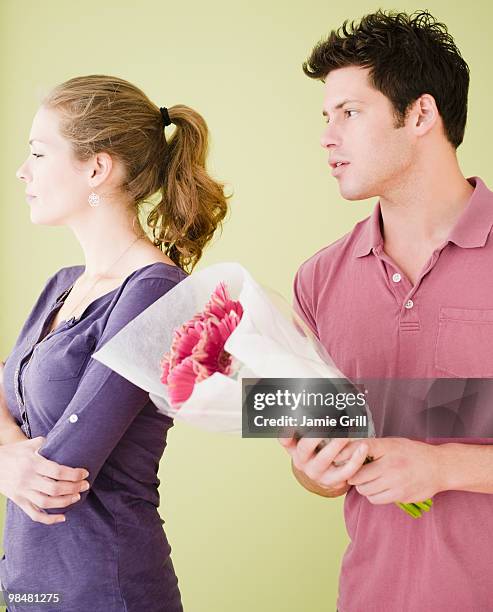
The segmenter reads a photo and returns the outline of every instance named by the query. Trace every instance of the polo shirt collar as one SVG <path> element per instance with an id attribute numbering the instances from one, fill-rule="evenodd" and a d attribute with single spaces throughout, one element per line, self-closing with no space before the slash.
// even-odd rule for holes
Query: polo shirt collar
<path id="1" fill-rule="evenodd" d="M 484 247 L 493 225 L 493 193 L 479 177 L 471 177 L 466 180 L 475 188 L 466 207 L 451 231 L 446 242 L 452 242 L 462 248 Z M 371 215 L 365 223 L 355 246 L 354 253 L 355 257 L 362 257 L 367 255 L 374 249 L 378 252 L 383 246 L 383 238 L 381 230 L 381 219 L 380 201 L 378 201 Z"/>
<path id="2" fill-rule="evenodd" d="M 380 201 L 378 201 L 371 215 L 364 224 L 361 232 L 355 246 L 354 253 L 356 257 L 362 257 L 367 255 L 374 249 L 383 246 L 383 239 L 380 226 L 381 220 Z"/>

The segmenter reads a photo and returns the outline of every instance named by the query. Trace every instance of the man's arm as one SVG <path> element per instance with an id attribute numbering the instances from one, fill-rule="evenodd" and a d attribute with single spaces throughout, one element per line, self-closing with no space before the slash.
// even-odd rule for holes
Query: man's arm
<path id="1" fill-rule="evenodd" d="M 485 445 L 458 443 L 432 444 L 401 438 L 379 438 L 365 439 L 364 447 L 361 441 L 334 439 L 318 453 L 313 453 L 319 439 L 301 439 L 297 445 L 295 439 L 282 439 L 280 441 L 292 458 L 294 476 L 307 490 L 326 497 L 334 497 L 344 494 L 352 485 L 373 504 L 384 504 L 396 502 L 410 503 L 425 500 L 440 492 L 449 490 L 493 494 L 493 445 Z M 370 463 L 363 465 L 367 453 L 375 459 Z M 364 455 L 357 458 L 357 448 L 362 447 Z"/>
<path id="2" fill-rule="evenodd" d="M 453 490 L 493 494 L 493 445 L 486 445 L 455 443 L 447 443 L 437 446 L 442 457 L 443 473 L 443 490 Z"/>
<path id="3" fill-rule="evenodd" d="M 333 463 L 333 459 L 351 440 L 341 438 L 333 440 L 319 453 L 315 450 L 322 439 L 301 439 L 299 443 L 293 439 L 279 438 L 280 443 L 292 457 L 292 471 L 299 483 L 310 492 L 326 497 L 337 497 L 346 493 L 351 487 L 347 481 L 364 462 L 366 455 L 355 453 L 353 458 L 343 467 Z M 313 293 L 311 289 L 312 281 L 306 273 L 307 269 L 304 263 L 296 273 L 293 285 L 293 309 L 308 326 L 318 340 L 320 340 L 313 311 Z"/>
<path id="4" fill-rule="evenodd" d="M 375 505 L 395 502 L 410 503 L 425 500 L 440 492 L 450 490 L 493 494 L 493 446 L 461 443 L 432 444 L 410 439 L 389 437 L 368 439 L 369 453 L 375 460 L 361 468 L 356 474 L 348 478 L 348 483 L 356 487 L 357 491 Z"/>

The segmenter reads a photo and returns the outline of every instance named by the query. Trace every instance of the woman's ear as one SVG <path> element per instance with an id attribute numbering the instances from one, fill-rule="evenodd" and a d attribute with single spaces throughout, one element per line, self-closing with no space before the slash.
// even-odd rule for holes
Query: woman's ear
<path id="1" fill-rule="evenodd" d="M 104 151 L 99 153 L 95 154 L 91 161 L 89 169 L 90 174 L 89 183 L 90 187 L 94 188 L 99 186 L 108 179 L 114 167 L 113 161 L 110 155 Z"/>

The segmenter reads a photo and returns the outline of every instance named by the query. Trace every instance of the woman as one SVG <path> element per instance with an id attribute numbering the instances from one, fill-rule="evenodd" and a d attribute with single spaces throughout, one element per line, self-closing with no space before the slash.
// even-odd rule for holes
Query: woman
<path id="1" fill-rule="evenodd" d="M 32 223 L 69 226 L 84 251 L 85 265 L 65 267 L 48 279 L 5 364 L 3 394 L 0 386 L 0 492 L 8 498 L 4 540 L 5 555 L 0 562 L 0 582 L 9 594 L 30 593 L 39 599 L 17 597 L 7 603 L 10 610 L 34 609 L 32 602 L 40 601 L 39 608 L 77 612 L 83 610 L 176 612 L 182 610 L 179 590 L 160 516 L 157 471 L 172 419 L 158 413 L 147 394 L 90 356 L 130 321 L 182 280 L 198 261 L 205 246 L 228 211 L 223 186 L 206 174 L 207 128 L 201 116 L 185 105 L 159 109 L 135 86 L 119 78 L 99 75 L 70 79 L 49 93 L 34 117 L 30 138 L 32 154 L 17 171 L 17 177 L 25 182 Z M 140 208 L 153 196 L 154 203 L 146 219 L 154 234 L 152 243 L 139 223 Z M 164 127 L 174 123 L 174 134 L 167 141 Z"/>

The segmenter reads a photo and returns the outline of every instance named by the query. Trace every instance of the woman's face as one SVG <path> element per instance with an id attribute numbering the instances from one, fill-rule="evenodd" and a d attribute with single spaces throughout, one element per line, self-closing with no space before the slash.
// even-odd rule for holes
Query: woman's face
<path id="1" fill-rule="evenodd" d="M 90 180 L 94 172 L 94 161 L 82 162 L 75 160 L 69 142 L 59 133 L 59 117 L 56 111 L 40 106 L 33 120 L 29 141 L 31 153 L 17 171 L 15 176 L 26 183 L 26 195 L 31 211 L 31 221 L 37 224 L 64 225 L 90 210 L 87 199 L 92 190 Z"/>

